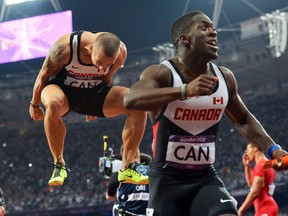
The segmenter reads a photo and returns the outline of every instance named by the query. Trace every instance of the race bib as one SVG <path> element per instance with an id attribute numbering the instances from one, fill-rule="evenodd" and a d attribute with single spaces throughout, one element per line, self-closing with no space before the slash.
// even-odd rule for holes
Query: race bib
<path id="1" fill-rule="evenodd" d="M 103 81 L 100 79 L 93 79 L 89 80 L 88 78 L 88 80 L 82 79 L 83 80 L 76 79 L 72 77 L 67 76 L 67 77 L 64 82 L 65 85 L 73 87 L 82 88 L 92 88 L 100 84 Z"/>
<path id="2" fill-rule="evenodd" d="M 273 196 L 274 192 L 276 187 L 274 183 L 270 183 L 269 186 L 268 190 L 268 194 L 271 196 Z"/>
<path id="3" fill-rule="evenodd" d="M 171 135 L 169 139 L 166 156 L 166 163 L 167 165 L 182 169 L 202 169 L 215 162 L 215 135 L 205 136 L 185 136 Z"/>

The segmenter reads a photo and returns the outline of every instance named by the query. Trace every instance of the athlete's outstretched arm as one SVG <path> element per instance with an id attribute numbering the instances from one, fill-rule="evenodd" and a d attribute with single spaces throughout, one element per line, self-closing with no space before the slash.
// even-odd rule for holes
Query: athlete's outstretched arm
<path id="1" fill-rule="evenodd" d="M 255 143 L 258 147 L 262 149 L 266 152 L 271 146 L 275 145 L 275 141 L 271 138 L 265 130 L 260 123 L 255 117 L 248 109 L 245 105 L 238 93 L 238 88 L 236 80 L 232 72 L 225 68 L 221 68 L 224 74 L 227 81 L 229 92 L 229 101 L 225 110 L 225 113 L 242 135 L 248 142 Z M 288 154 L 285 150 L 280 149 L 276 149 L 273 153 L 273 157 L 281 161 L 282 156 Z"/>

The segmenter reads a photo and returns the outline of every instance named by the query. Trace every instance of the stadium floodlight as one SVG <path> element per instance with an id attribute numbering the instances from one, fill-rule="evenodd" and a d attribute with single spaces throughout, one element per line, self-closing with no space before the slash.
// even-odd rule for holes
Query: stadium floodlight
<path id="1" fill-rule="evenodd" d="M 10 5 L 23 3 L 27 2 L 34 1 L 36 0 L 4 0 L 4 2 L 5 6 Z"/>
<path id="2" fill-rule="evenodd" d="M 176 56 L 176 52 L 175 48 L 173 44 L 169 42 L 166 43 L 160 44 L 159 43 L 156 47 L 152 47 L 152 50 L 159 53 L 159 63 L 160 63 L 166 59 L 174 58 Z"/>
<path id="3" fill-rule="evenodd" d="M 259 17 L 266 22 L 269 29 L 269 45 L 268 47 L 273 57 L 280 57 L 285 51 L 287 44 L 287 39 L 288 31 L 287 33 L 288 18 L 288 14 L 283 12 L 281 12 L 277 10 L 273 12 L 264 16 Z"/>

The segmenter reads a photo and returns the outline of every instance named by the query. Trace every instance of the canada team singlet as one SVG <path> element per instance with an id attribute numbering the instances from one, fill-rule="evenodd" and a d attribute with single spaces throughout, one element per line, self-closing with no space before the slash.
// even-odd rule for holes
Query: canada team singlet
<path id="1" fill-rule="evenodd" d="M 93 88 L 101 83 L 102 83 L 102 77 L 108 73 L 112 66 L 110 66 L 101 70 L 97 68 L 91 64 L 84 64 L 80 59 L 80 48 L 81 36 L 83 32 L 75 32 L 71 34 L 70 41 L 70 59 L 68 64 L 63 68 L 59 74 L 64 80 L 64 85 L 73 87 L 82 88 Z"/>
<path id="2" fill-rule="evenodd" d="M 59 73 L 54 77 L 49 80 L 49 84 L 54 84 L 60 86 L 62 90 L 65 94 L 68 100 L 69 104 L 69 111 L 73 111 L 80 114 L 101 117 L 105 117 L 103 110 L 103 106 L 105 99 L 109 92 L 112 86 L 105 86 L 103 82 L 103 78 L 111 69 L 113 65 L 110 66 L 101 70 L 95 66 L 91 64 L 86 64 L 81 61 L 80 56 L 81 38 L 83 32 L 73 32 L 70 37 L 70 56 L 69 63 L 63 67 Z"/>
<path id="3" fill-rule="evenodd" d="M 210 63 L 211 70 L 214 76 L 218 77 L 218 81 L 211 95 L 206 95 L 190 98 L 186 100 L 177 100 L 172 102 L 167 105 L 157 119 L 153 124 L 153 153 L 154 157 L 153 162 L 153 166 L 160 167 L 169 167 L 186 170 L 200 170 L 209 166 L 215 162 L 215 149 L 216 137 L 218 129 L 218 124 L 223 114 L 228 101 L 228 87 L 221 71 L 215 64 Z M 161 63 L 169 68 L 172 74 L 171 86 L 175 87 L 179 87 L 185 82 L 183 78 L 172 61 L 165 61 Z"/>

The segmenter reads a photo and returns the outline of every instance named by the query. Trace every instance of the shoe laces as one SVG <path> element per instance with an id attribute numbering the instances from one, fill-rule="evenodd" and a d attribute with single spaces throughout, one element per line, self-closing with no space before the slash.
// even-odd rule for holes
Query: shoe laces
<path id="1" fill-rule="evenodd" d="M 65 166 L 59 162 L 55 162 L 57 163 L 52 165 L 54 165 L 54 168 L 56 168 L 56 172 L 60 172 L 62 168 L 63 169 L 67 171 L 70 172 L 70 169 L 66 166 Z"/>

